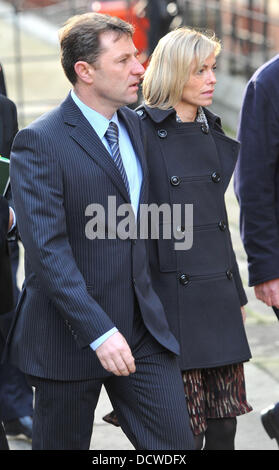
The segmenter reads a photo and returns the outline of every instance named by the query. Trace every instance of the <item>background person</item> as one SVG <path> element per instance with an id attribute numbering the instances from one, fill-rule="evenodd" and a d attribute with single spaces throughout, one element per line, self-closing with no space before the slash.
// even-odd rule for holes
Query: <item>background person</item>
<path id="1" fill-rule="evenodd" d="M 8 201 L 0 194 L 0 300 L 0 316 L 13 308 L 13 290 L 11 268 L 9 253 L 6 239 L 8 231 L 13 226 L 13 217 L 9 209 Z M 1 406 L 0 413 L 0 450 L 8 450 L 9 448 L 8 444 L 2 423 L 2 417 L 3 411 Z"/>
<path id="2" fill-rule="evenodd" d="M 6 88 L 5 78 L 3 68 L 1 64 L 0 65 L 0 94 L 2 94 L 6 96 L 7 95 Z"/>
<path id="3" fill-rule="evenodd" d="M 279 56 L 277 55 L 258 69 L 248 82 L 244 95 L 238 132 L 238 138 L 241 143 L 240 152 L 235 174 L 235 190 L 240 206 L 240 225 L 241 235 L 248 258 L 249 285 L 254 287 L 256 297 L 270 307 L 279 308 L 279 115 L 278 111 L 279 95 L 279 86 L 277 77 L 279 73 Z M 265 429 L 271 438 L 276 438 L 279 446 L 279 402 L 268 409 L 263 411 L 262 418 Z M 277 314 L 279 320 L 279 310 Z"/>
<path id="4" fill-rule="evenodd" d="M 23 435 L 31 440 L 32 434 L 33 394 L 32 389 L 27 383 L 24 375 L 18 368 L 8 364 L 0 363 L 0 419 L 4 422 L 6 434 L 14 436 Z M 14 102 L 9 99 L 0 93 L 0 155 L 9 159 L 13 140 L 18 130 L 17 110 Z M 2 353 L 13 318 L 15 314 L 14 310 L 18 299 L 19 291 L 17 284 L 17 274 L 19 259 L 19 250 L 16 231 L 14 231 L 12 236 L 10 233 L 8 245 L 12 270 L 13 288 L 13 296 L 14 302 L 13 309 L 0 316 L 0 352 Z M 7 196 L 10 201 L 11 197 L 10 192 Z"/>

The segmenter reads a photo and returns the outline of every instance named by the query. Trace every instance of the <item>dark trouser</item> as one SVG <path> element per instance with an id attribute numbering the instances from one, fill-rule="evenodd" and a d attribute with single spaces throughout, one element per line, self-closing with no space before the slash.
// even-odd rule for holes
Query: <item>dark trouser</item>
<path id="1" fill-rule="evenodd" d="M 19 369 L 8 363 L 0 364 L 0 419 L 5 422 L 26 416 L 32 416 L 33 412 L 33 395 L 32 388 L 27 384 L 25 376 Z M 19 294 L 19 290 L 17 286 L 17 274 L 19 259 L 19 249 L 17 241 L 11 241 L 9 244 L 11 264 L 12 268 L 14 304 L 16 306 Z M 7 337 L 14 318 L 15 312 L 13 310 L 1 315 L 0 322 L 0 350 L 1 354 L 4 349 Z"/>
<path id="2" fill-rule="evenodd" d="M 163 450 L 171 449 L 180 450 L 193 449 L 194 445 L 192 432 L 190 427 L 182 380 L 176 357 L 164 349 L 151 337 L 142 324 L 138 323 L 134 334 L 132 351 L 136 362 L 136 372 L 127 377 L 119 377 L 111 375 L 104 379 L 67 382 L 49 380 L 29 376 L 29 381 L 35 388 L 35 406 L 33 418 L 33 449 L 84 449 L 89 449 L 91 439 L 94 417 L 94 413 L 99 397 L 102 385 L 104 384 L 112 404 L 117 413 L 121 427 L 128 438 L 136 449 Z"/>
<path id="3" fill-rule="evenodd" d="M 32 416 L 33 412 L 33 395 L 32 388 L 28 385 L 24 374 L 18 369 L 10 364 L 0 364 L 0 418 L 5 422 L 26 416 Z"/>
<path id="4" fill-rule="evenodd" d="M 0 450 L 9 450 L 9 447 L 6 436 L 3 426 L 2 422 L 0 420 Z"/>
<path id="5" fill-rule="evenodd" d="M 121 427 L 133 445 L 137 449 L 169 449 L 184 450 L 193 448 L 193 438 L 189 424 L 180 372 L 176 365 L 176 359 L 166 352 L 162 352 L 136 360 L 137 372 L 127 377 L 121 377 L 113 376 L 104 381 L 104 385 L 114 408 L 117 413 Z M 32 377 L 31 381 L 35 387 L 35 407 L 33 419 L 33 449 L 89 449 L 90 445 L 95 410 L 100 393 L 102 384 L 102 380 L 89 380 L 81 382 L 60 382 L 41 379 Z"/>

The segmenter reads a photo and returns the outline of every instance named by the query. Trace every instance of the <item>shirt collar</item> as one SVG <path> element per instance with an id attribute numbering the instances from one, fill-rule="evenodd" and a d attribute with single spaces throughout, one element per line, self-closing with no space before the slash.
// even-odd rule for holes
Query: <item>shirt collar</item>
<path id="1" fill-rule="evenodd" d="M 119 126 L 119 122 L 117 113 L 116 111 L 109 121 L 107 118 L 88 106 L 80 100 L 73 90 L 71 90 L 71 96 L 74 101 L 81 111 L 85 117 L 89 122 L 94 129 L 100 139 L 102 140 L 108 128 L 109 122 L 115 122 Z"/>

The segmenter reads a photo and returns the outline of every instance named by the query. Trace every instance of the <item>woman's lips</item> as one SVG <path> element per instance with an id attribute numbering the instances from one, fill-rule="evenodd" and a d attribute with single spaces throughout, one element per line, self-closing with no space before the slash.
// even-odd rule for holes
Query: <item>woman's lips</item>
<path id="1" fill-rule="evenodd" d="M 212 96 L 214 92 L 214 88 L 213 90 L 208 90 L 202 93 L 202 95 L 211 96 Z"/>

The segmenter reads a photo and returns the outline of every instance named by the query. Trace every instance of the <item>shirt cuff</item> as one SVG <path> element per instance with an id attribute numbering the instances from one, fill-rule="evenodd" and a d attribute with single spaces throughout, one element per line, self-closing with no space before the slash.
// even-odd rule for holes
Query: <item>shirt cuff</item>
<path id="1" fill-rule="evenodd" d="M 107 339 L 116 332 L 119 330 L 115 327 L 114 327 L 100 337 L 98 338 L 90 344 L 90 346 L 94 351 Z"/>
<path id="2" fill-rule="evenodd" d="M 13 230 L 16 224 L 16 217 L 15 212 L 12 207 L 10 207 L 8 208 L 12 211 L 13 215 L 13 223 L 11 227 L 8 232 L 9 233 Z"/>

